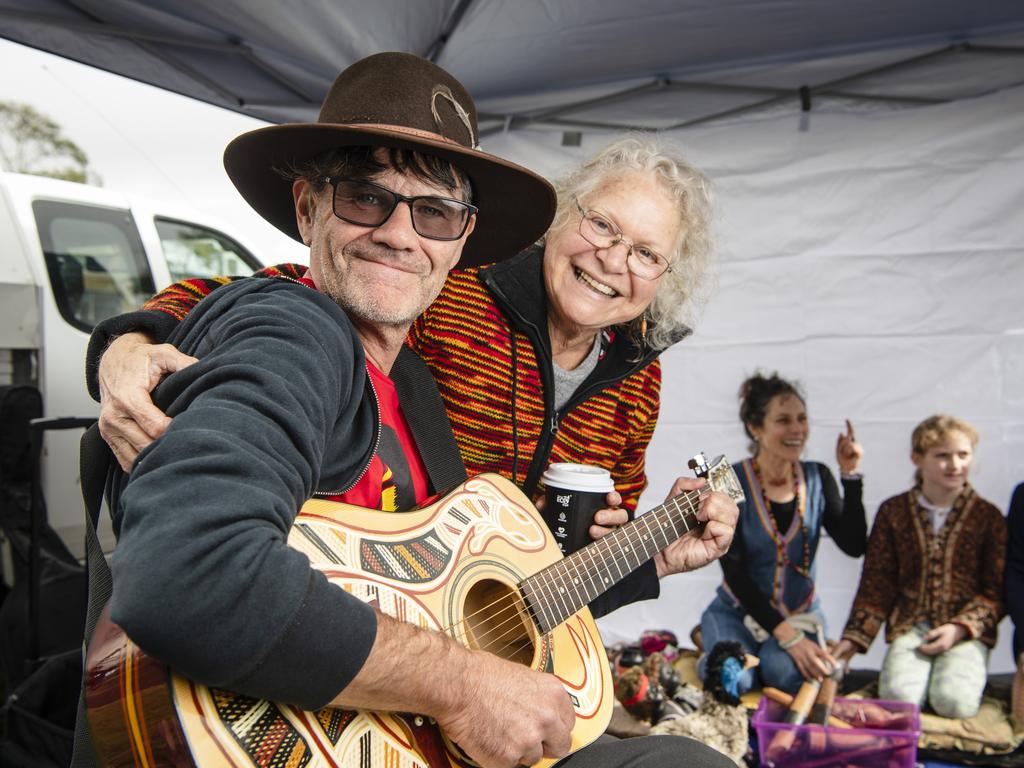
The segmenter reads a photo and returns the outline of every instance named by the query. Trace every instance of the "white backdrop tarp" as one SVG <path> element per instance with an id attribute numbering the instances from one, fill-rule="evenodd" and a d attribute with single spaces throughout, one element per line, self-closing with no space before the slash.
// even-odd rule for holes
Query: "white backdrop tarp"
<path id="1" fill-rule="evenodd" d="M 641 500 L 641 510 L 658 504 L 693 452 L 726 453 L 733 461 L 746 455 L 746 441 L 737 417 L 737 390 L 742 379 L 758 368 L 797 379 L 806 390 L 812 427 L 807 457 L 826 462 L 837 473 L 833 445 L 845 418 L 850 417 L 864 446 L 865 501 L 870 522 L 882 500 L 911 486 L 910 431 L 921 419 L 943 410 L 973 422 L 982 433 L 972 481 L 981 494 L 1005 511 L 1013 485 L 1024 480 L 1024 178 L 1024 88 L 975 100 L 886 114 L 812 115 L 807 119 L 787 117 L 693 129 L 669 135 L 714 180 L 718 197 L 719 286 L 692 338 L 665 353 L 661 418 L 648 455 L 650 485 Z M 640 629 L 667 627 L 686 639 L 721 578 L 719 566 L 663 581 L 662 598 L 622 609 L 600 622 L 607 643 L 636 639 Z M 562 148 L 557 135 L 521 131 L 490 137 L 484 147 L 551 176 L 559 174 L 609 141 L 608 135 L 585 135 L 581 148 Z M 818 557 L 819 585 L 832 637 L 841 632 L 859 578 L 861 562 L 844 556 L 830 540 L 824 540 Z M 990 666 L 994 672 L 1011 670 L 1010 623 L 1006 621 Z M 878 641 L 855 665 L 880 664 L 885 645 Z"/>

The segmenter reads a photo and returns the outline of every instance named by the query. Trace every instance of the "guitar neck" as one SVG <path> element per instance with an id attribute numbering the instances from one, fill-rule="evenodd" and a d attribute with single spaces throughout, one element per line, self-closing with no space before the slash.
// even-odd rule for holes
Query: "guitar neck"
<path id="1" fill-rule="evenodd" d="M 696 515 L 700 498 L 700 491 L 686 491 L 640 517 L 522 581 L 519 587 L 536 623 L 543 633 L 549 632 L 646 562 L 676 539 L 701 525 Z"/>

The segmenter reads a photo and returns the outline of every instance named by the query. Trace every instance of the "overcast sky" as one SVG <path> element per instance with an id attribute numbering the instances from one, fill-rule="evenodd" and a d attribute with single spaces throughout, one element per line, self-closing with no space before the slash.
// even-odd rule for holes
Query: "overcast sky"
<path id="1" fill-rule="evenodd" d="M 254 250 L 264 261 L 305 260 L 303 247 L 276 230 L 250 209 L 227 178 L 221 160 L 223 148 L 234 135 L 265 125 L 259 121 L 7 41 L 0 39 L 0 72 L 4 72 L 0 93 L 0 100 L 28 103 L 61 125 L 65 134 L 87 153 L 91 167 L 98 173 L 105 188 L 199 210 Z"/>

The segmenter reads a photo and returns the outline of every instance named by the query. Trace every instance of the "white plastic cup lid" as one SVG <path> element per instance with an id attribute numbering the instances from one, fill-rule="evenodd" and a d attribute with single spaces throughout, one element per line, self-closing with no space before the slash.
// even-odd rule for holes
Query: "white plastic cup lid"
<path id="1" fill-rule="evenodd" d="M 573 463 L 557 462 L 550 465 L 541 477 L 545 486 L 580 491 L 608 493 L 614 490 L 614 483 L 608 470 L 600 467 Z"/>

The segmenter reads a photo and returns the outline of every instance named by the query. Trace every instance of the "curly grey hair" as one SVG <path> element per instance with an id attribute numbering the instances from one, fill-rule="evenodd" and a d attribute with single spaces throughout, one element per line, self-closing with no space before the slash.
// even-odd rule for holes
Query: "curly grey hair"
<path id="1" fill-rule="evenodd" d="M 568 226 L 576 227 L 576 201 L 618 175 L 637 171 L 655 173 L 667 192 L 677 201 L 681 227 L 681 237 L 670 257 L 671 270 L 663 275 L 654 299 L 644 313 L 649 330 L 643 340 L 634 327 L 636 339 L 654 350 L 663 350 L 672 344 L 695 320 L 713 288 L 713 277 L 710 270 L 713 253 L 711 225 L 713 199 L 709 179 L 685 160 L 677 149 L 650 135 L 638 134 L 618 139 L 554 184 L 558 197 L 558 207 L 548 235 Z M 634 324 L 638 328 L 643 320 L 639 317 Z"/>

